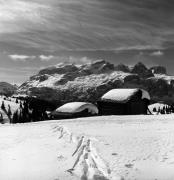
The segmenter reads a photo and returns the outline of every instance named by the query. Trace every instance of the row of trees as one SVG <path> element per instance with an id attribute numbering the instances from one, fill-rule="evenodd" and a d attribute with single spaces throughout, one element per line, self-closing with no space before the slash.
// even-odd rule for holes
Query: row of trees
<path id="1" fill-rule="evenodd" d="M 16 100 L 16 103 L 20 103 L 20 108 L 18 109 L 13 113 L 12 113 L 10 105 L 8 105 L 8 107 L 5 106 L 4 101 L 2 101 L 1 108 L 8 117 L 8 118 L 10 121 L 10 123 L 23 123 L 28 122 L 41 121 L 49 119 L 46 111 L 46 107 L 45 105 L 38 102 L 32 101 L 28 99 L 27 99 L 23 101 L 18 102 L 20 101 Z M 0 117 L 0 121 L 3 122 L 4 118 L 1 112 Z"/>
<path id="2" fill-rule="evenodd" d="M 2 113 L 0 111 L 0 123 L 3 123 L 4 121 Z"/>
<path id="3" fill-rule="evenodd" d="M 48 118 L 48 116 L 46 112 L 46 108 L 44 108 L 43 109 L 42 104 L 32 104 L 32 102 L 28 100 L 26 100 L 22 103 L 20 103 L 20 109 L 14 112 L 12 119 L 12 122 L 10 123 L 22 123 L 29 122 L 40 121 L 47 120 Z"/>
<path id="4" fill-rule="evenodd" d="M 167 106 L 159 107 L 158 109 L 154 107 L 153 110 L 153 112 L 156 112 L 158 114 L 169 114 L 174 113 L 174 106 L 172 105 L 173 106 L 169 106 L 165 105 Z"/>

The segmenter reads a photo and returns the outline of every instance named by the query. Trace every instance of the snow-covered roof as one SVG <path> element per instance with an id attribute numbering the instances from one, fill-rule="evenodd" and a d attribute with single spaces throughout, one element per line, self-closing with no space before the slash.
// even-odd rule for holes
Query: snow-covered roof
<path id="1" fill-rule="evenodd" d="M 12 96 L 16 98 L 19 97 L 23 97 L 24 98 L 29 96 L 25 94 L 15 94 Z"/>
<path id="2" fill-rule="evenodd" d="M 118 101 L 116 102 L 126 102 L 131 99 L 132 95 L 133 96 L 140 91 L 142 92 L 141 100 L 142 99 L 146 99 L 150 100 L 150 96 L 148 92 L 142 89 L 134 88 L 136 89 L 113 89 L 109 91 L 101 97 L 101 100 Z"/>
<path id="3" fill-rule="evenodd" d="M 142 92 L 142 99 L 146 99 L 150 100 L 151 99 L 149 94 L 146 90 L 142 89 L 140 89 Z"/>
<path id="4" fill-rule="evenodd" d="M 98 108 L 94 105 L 90 103 L 84 102 L 69 102 L 71 103 L 67 103 L 60 107 L 55 110 L 55 112 L 70 113 L 75 113 L 80 112 L 86 109 L 88 109 L 88 112 L 91 112 L 93 114 L 98 114 Z"/>

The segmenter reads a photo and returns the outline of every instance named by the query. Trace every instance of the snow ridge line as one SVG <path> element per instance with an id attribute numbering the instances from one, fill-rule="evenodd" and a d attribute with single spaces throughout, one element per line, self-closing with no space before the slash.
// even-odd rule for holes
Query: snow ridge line
<path id="1" fill-rule="evenodd" d="M 65 127 L 61 126 L 57 126 L 55 127 L 54 128 L 54 132 L 59 132 L 60 134 L 59 139 L 64 138 L 68 139 L 69 142 L 73 142 L 78 144 L 77 145 L 76 148 L 72 154 L 72 157 L 76 157 L 75 161 L 71 169 L 68 169 L 67 171 L 72 174 L 76 174 L 80 176 L 81 178 L 81 180 L 108 180 L 110 179 L 109 176 L 111 172 L 110 169 L 103 160 L 97 152 L 95 148 L 92 144 L 92 139 L 95 139 L 93 138 L 88 138 L 84 136 L 81 136 L 81 138 L 77 137 L 76 137 Z"/>

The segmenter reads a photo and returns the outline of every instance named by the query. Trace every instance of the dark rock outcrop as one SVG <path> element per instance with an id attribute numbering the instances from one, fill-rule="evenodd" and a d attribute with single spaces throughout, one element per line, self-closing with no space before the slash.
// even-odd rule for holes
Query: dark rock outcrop
<path id="1" fill-rule="evenodd" d="M 44 69 L 39 72 L 39 75 L 50 74 L 48 75 L 57 74 L 64 74 L 68 72 L 74 72 L 78 70 L 78 69 L 75 65 L 71 64 L 65 64 L 61 63 L 56 66 L 49 67 Z"/>
<path id="2" fill-rule="evenodd" d="M 167 74 L 166 68 L 162 66 L 154 66 L 150 68 L 151 72 L 154 74 Z"/>
<path id="3" fill-rule="evenodd" d="M 120 65 L 115 66 L 115 70 L 117 71 L 130 72 L 130 71 L 129 67 L 123 64 L 118 64 Z"/>
<path id="4" fill-rule="evenodd" d="M 152 72 L 150 72 L 152 71 L 148 69 L 143 63 L 140 62 L 136 64 L 131 71 L 131 73 L 136 74 L 138 74 L 140 77 L 145 78 L 153 77 L 154 76 Z"/>

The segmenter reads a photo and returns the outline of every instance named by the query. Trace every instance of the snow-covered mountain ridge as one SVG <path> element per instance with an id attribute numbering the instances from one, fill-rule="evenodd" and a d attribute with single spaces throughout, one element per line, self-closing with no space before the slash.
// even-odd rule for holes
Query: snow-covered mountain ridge
<path id="1" fill-rule="evenodd" d="M 103 60 L 99 60 L 94 62 L 83 65 L 79 65 L 62 63 L 43 69 L 37 74 L 33 76 L 27 81 L 20 86 L 18 90 L 19 93 L 26 93 L 32 95 L 37 96 L 43 99 L 59 101 L 64 102 L 77 101 L 89 101 L 94 102 L 97 100 L 105 93 L 109 90 L 115 88 L 130 88 L 139 87 L 148 90 L 153 98 L 156 99 L 160 98 L 160 100 L 170 100 L 174 99 L 173 91 L 174 77 L 167 75 L 166 69 L 162 66 L 158 66 L 147 68 L 143 63 L 138 63 L 132 67 L 127 66 L 123 64 L 120 64 L 116 66 L 110 63 Z"/>

